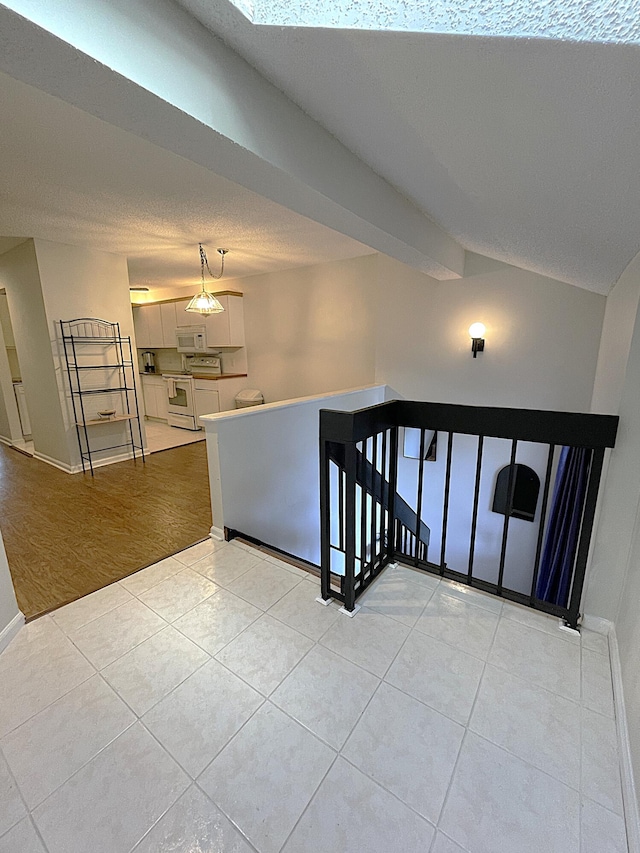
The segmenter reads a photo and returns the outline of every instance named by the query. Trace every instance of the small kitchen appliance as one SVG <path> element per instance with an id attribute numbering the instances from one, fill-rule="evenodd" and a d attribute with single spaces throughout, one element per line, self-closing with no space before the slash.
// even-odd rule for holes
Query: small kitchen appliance
<path id="1" fill-rule="evenodd" d="M 156 373 L 155 360 L 155 353 L 151 351 L 146 351 L 142 353 L 144 369 L 144 373 Z"/>
<path id="2" fill-rule="evenodd" d="M 203 324 L 202 326 L 187 326 L 178 328 L 175 333 L 176 337 L 176 347 L 178 352 L 192 354 L 206 352 L 207 347 L 206 336 L 206 328 Z"/>

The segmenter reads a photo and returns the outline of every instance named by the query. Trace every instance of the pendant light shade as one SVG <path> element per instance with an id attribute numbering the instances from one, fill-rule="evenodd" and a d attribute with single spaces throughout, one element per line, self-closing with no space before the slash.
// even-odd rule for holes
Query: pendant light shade
<path id="1" fill-rule="evenodd" d="M 189 312 L 199 313 L 205 315 L 223 312 L 225 310 L 213 293 L 208 292 L 204 289 L 195 295 L 184 309 Z"/>
<path id="2" fill-rule="evenodd" d="M 216 280 L 222 278 L 224 271 L 224 260 L 227 250 L 222 248 L 217 250 L 221 257 L 221 271 L 219 275 L 215 275 L 211 272 L 205 250 L 201 244 L 199 244 L 200 257 L 201 263 L 201 291 L 194 296 L 185 309 L 185 311 L 200 314 L 206 316 L 212 314 L 223 312 L 225 309 L 213 293 L 206 291 L 204 273 L 205 265 L 210 276 Z"/>

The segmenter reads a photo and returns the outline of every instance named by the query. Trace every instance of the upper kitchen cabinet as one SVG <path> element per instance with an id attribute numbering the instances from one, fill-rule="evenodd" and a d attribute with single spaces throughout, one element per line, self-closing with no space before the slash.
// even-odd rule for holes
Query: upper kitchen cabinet
<path id="1" fill-rule="evenodd" d="M 177 327 L 197 325 L 197 317 L 192 313 L 187 313 L 186 308 L 190 301 L 190 299 L 184 299 L 174 303 L 176 312 L 176 323 Z"/>
<path id="2" fill-rule="evenodd" d="M 185 309 L 189 299 L 176 301 L 144 304 L 134 308 L 133 312 L 137 347 L 155 349 L 176 347 L 176 339 L 175 332 L 177 327 L 194 324 L 193 315 L 186 314 Z"/>
<path id="3" fill-rule="evenodd" d="M 172 348 L 176 347 L 176 336 L 175 334 L 177 325 L 176 314 L 176 303 L 168 302 L 159 305 L 161 318 L 163 348 Z"/>
<path id="4" fill-rule="evenodd" d="M 160 306 L 159 304 L 148 304 L 135 307 L 133 311 L 136 346 L 139 348 L 163 348 L 164 342 Z"/>
<path id="5" fill-rule="evenodd" d="M 220 313 L 207 316 L 205 320 L 207 343 L 208 348 L 225 347 L 241 347 L 245 345 L 243 304 L 243 296 L 229 294 L 221 295 L 216 295 L 225 310 Z"/>
<path id="6" fill-rule="evenodd" d="M 141 306 L 133 306 L 133 317 L 136 343 L 136 347 L 145 349 L 149 347 L 149 334 L 147 317 L 148 315 L 143 311 Z"/>

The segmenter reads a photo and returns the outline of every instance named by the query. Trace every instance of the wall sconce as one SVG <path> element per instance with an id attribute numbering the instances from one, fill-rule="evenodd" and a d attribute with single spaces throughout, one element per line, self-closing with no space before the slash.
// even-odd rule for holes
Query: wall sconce
<path id="1" fill-rule="evenodd" d="M 484 337 L 486 330 L 484 324 L 477 322 L 469 326 L 469 334 L 472 340 L 472 348 L 473 358 L 477 358 L 477 353 L 483 351 L 485 342 Z"/>

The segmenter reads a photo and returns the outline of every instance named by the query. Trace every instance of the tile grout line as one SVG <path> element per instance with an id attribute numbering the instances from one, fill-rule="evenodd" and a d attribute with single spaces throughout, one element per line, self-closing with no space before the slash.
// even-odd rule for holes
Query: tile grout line
<path id="1" fill-rule="evenodd" d="M 464 732 L 449 780 L 449 784 L 445 793 L 436 824 L 436 829 L 438 829 L 446 809 L 464 746 L 470 732 L 469 725 L 473 716 L 484 677 L 488 660 L 492 652 L 499 626 L 503 616 L 502 608 L 494 629 L 492 638 L 478 683 L 473 701 L 466 724 L 464 726 Z"/>
<path id="2" fill-rule="evenodd" d="M 308 802 L 289 833 L 287 835 L 283 843 L 278 849 L 278 853 L 282 853 L 298 826 L 302 821 L 307 812 L 317 796 L 322 785 L 338 760 L 341 756 L 337 751 L 330 765 L 317 786 L 314 790 Z"/>
<path id="3" fill-rule="evenodd" d="M 96 674 L 99 674 L 99 672 L 83 653 L 78 649 L 70 638 L 64 635 L 66 640 L 72 645 L 74 649 L 80 653 L 81 655 L 92 668 L 94 672 L 87 676 L 57 697 L 42 708 L 22 721 L 22 722 L 0 735 L 0 740 L 11 734 L 23 725 L 41 713 L 49 708 L 58 701 L 66 696 L 78 687 L 86 682 Z M 48 618 L 48 613 L 44 616 L 38 618 Z"/>
<path id="4" fill-rule="evenodd" d="M 42 844 L 45 853 L 48 853 L 49 848 L 45 842 L 39 828 L 36 823 L 31 810 L 28 805 L 11 767 L 1 747 L 0 748 L 0 754 L 12 779 L 17 791 L 26 811 L 25 815 L 19 819 L 16 823 L 0 836 L 0 840 L 5 837 L 12 831 L 23 821 L 27 819 L 34 829 L 36 835 Z"/>
<path id="5" fill-rule="evenodd" d="M 65 784 L 71 780 L 78 772 L 89 764 L 92 760 L 96 758 L 106 749 L 110 746 L 122 735 L 138 722 L 141 721 L 137 714 L 111 685 L 102 677 L 101 673 L 98 672 L 90 678 L 96 677 L 100 678 L 105 685 L 126 707 L 134 715 L 135 719 L 97 750 L 90 758 L 85 761 L 78 767 L 67 777 L 54 788 L 41 800 L 31 808 L 27 806 L 30 815 L 42 805 L 57 791 Z M 75 690 L 88 682 L 83 682 L 72 689 Z M 41 712 L 42 713 L 52 707 L 55 702 Z M 8 762 L 5 755 L 5 761 L 8 766 Z"/>
<path id="6" fill-rule="evenodd" d="M 197 780 L 192 783 L 206 798 L 209 802 L 213 804 L 241 836 L 248 846 L 256 853 L 262 853 L 250 840 L 236 822 L 231 819 L 202 787 Z M 224 853 L 224 851 L 220 851 L 220 853 Z"/>
<path id="7" fill-rule="evenodd" d="M 373 782 L 378 787 L 393 797 L 405 807 L 408 808 L 422 819 L 427 821 L 432 826 L 431 821 L 418 813 L 418 812 L 386 788 L 380 783 L 365 773 L 342 754 L 342 752 L 352 735 L 354 730 L 360 722 L 367 709 L 380 689 L 380 685 L 387 676 L 389 671 L 400 654 L 405 645 L 414 632 L 421 636 L 425 636 L 429 637 L 431 635 L 424 635 L 416 626 L 418 621 L 421 617 L 432 599 L 437 589 L 437 586 L 432 592 L 428 602 L 423 606 L 417 619 L 413 626 L 408 626 L 404 623 L 400 623 L 399 620 L 393 620 L 393 617 L 387 615 L 374 610 L 374 608 L 370 608 L 381 615 L 407 627 L 408 631 L 407 635 L 394 655 L 391 661 L 388 665 L 382 677 L 374 673 L 373 673 L 353 661 L 343 657 L 340 653 L 321 645 L 320 640 L 330 631 L 333 626 L 333 624 L 328 627 L 321 635 L 320 638 L 316 639 L 308 637 L 301 632 L 274 616 L 272 618 L 306 639 L 312 643 L 311 647 L 305 653 L 302 657 L 285 676 L 281 679 L 276 687 L 266 696 L 259 691 L 247 682 L 240 676 L 220 661 L 213 655 L 185 634 L 172 623 L 161 617 L 165 623 L 164 627 L 159 629 L 153 634 L 138 644 L 128 651 L 132 651 L 147 640 L 155 636 L 166 627 L 174 627 L 178 632 L 192 643 L 199 648 L 202 648 L 209 658 L 201 664 L 191 673 L 178 684 L 173 687 L 169 692 L 155 703 L 149 709 L 145 710 L 144 714 L 148 713 L 151 709 L 155 707 L 162 701 L 176 691 L 189 678 L 205 666 L 212 660 L 216 660 L 216 662 L 231 673 L 235 677 L 247 685 L 262 697 L 261 703 L 237 731 L 216 754 L 207 765 L 197 778 L 200 778 L 202 775 L 211 764 L 218 756 L 234 739 L 244 727 L 255 715 L 260 709 L 264 707 L 265 703 L 268 702 L 275 707 L 286 716 L 294 723 L 302 727 L 321 743 L 325 744 L 329 748 L 336 753 L 328 769 L 324 775 L 321 781 L 315 789 L 303 811 L 290 833 L 285 840 L 283 847 L 289 842 L 292 833 L 293 833 L 312 803 L 318 795 L 318 790 L 337 761 L 338 757 L 342 757 L 349 765 L 353 767 L 366 778 Z M 313 650 L 315 648 L 320 648 L 333 654 L 336 654 L 352 666 L 354 666 L 378 679 L 378 683 L 369 699 L 360 713 L 356 721 L 351 728 L 349 733 L 338 750 L 330 744 L 328 744 L 317 734 L 306 727 L 304 723 L 302 723 L 294 718 L 285 710 L 276 705 L 271 698 L 270 698 L 273 694 L 302 663 Z M 474 699 L 467 724 L 463 726 L 465 731 L 460 746 L 454 767 L 449 781 L 449 785 L 440 812 L 438 823 L 441 818 L 446 806 L 454 777 L 456 772 L 462 748 L 468 736 L 468 732 L 472 731 L 472 733 L 491 744 L 495 747 L 508 754 L 513 756 L 517 759 L 532 767 L 539 772 L 541 772 L 563 785 L 570 788 L 572 786 L 567 786 L 566 783 L 558 779 L 552 774 L 540 769 L 526 760 L 516 755 L 509 750 L 503 747 L 498 744 L 494 744 L 491 740 L 473 731 L 469 727 L 478 699 L 479 692 L 489 665 L 488 659 L 495 643 L 495 639 L 498 628 L 503 617 L 509 619 L 510 622 L 516 622 L 526 629 L 535 630 L 548 636 L 554 636 L 541 629 L 538 629 L 534 626 L 521 623 L 516 620 L 511 619 L 505 613 L 501 612 L 494 628 L 491 644 L 489 651 L 483 661 L 482 673 L 479 680 Z M 208 800 L 212 800 L 200 787 L 197 780 L 193 780 L 191 776 L 171 754 L 153 734 L 146 726 L 141 717 L 134 711 L 135 720 L 107 744 L 100 749 L 89 761 L 96 757 L 108 746 L 129 728 L 137 722 L 141 722 L 142 726 L 159 745 L 161 748 L 175 764 L 183 770 L 189 780 L 189 784 L 185 790 L 189 790 L 189 787 L 194 786 L 201 790 Z M 583 699 L 582 695 L 583 689 L 583 674 L 584 648 L 580 642 L 580 692 L 581 696 L 579 705 L 580 709 L 580 763 L 580 787 L 579 794 L 581 803 L 583 798 L 582 787 L 582 715 L 583 708 L 587 708 L 583 704 Z M 120 694 L 108 683 L 103 675 L 101 670 L 98 670 L 92 662 L 88 661 L 95 674 L 99 675 L 102 680 L 118 697 L 127 707 L 130 707 Z M 210 599 L 222 589 L 233 595 L 238 595 L 227 588 L 223 587 L 218 582 L 216 592 L 204 599 L 184 614 L 181 616 L 185 616 L 205 601 Z M 399 688 L 391 685 L 393 688 L 406 695 L 433 711 L 449 719 L 447 715 L 423 702 L 410 694 L 406 694 Z M 44 708 L 37 712 L 38 714 L 43 712 L 65 696 L 84 683 L 94 676 L 92 675 L 79 684 L 74 686 L 71 690 L 56 699 Z M 232 642 L 265 614 L 270 615 L 269 610 L 262 610 L 262 608 L 256 608 L 261 611 L 259 616 L 258 616 L 229 642 Z M 295 585 L 270 606 L 273 607 L 289 593 L 293 591 L 298 585 L 308 579 L 300 577 Z M 52 621 L 70 643 L 80 652 L 82 656 L 88 660 L 84 654 L 75 644 L 62 628 L 55 623 L 55 620 Z M 179 798 L 184 795 L 185 791 L 183 791 L 177 799 L 153 825 L 154 827 L 169 809 L 173 807 Z M 595 714 L 606 719 L 610 719 L 607 715 L 592 709 L 586 709 L 591 711 Z M 539 688 L 555 696 L 562 696 L 553 691 L 543 687 Z M 32 811 L 27 808 L 27 813 L 31 821 L 33 822 Z M 594 654 L 603 657 L 596 650 L 587 650 Z M 143 838 L 147 836 L 153 827 L 150 827 L 144 834 Z M 24 724 L 37 715 L 37 714 L 33 715 L 22 723 L 20 725 Z M 229 645 L 228 643 L 215 653 L 217 654 Z M 451 647 L 459 651 L 464 651 L 464 650 L 452 645 Z M 69 779 L 73 777 L 82 768 L 78 768 Z M 16 785 L 22 799 L 24 799 L 16 781 Z M 449 644 L 439 638 L 432 638 L 449 645 Z M 474 606 L 478 606 L 473 602 L 465 602 L 462 600 L 463 603 L 468 603 Z M 238 826 L 238 829 L 244 839 L 246 837 Z M 520 676 L 510 672 L 511 675 L 517 678 Z M 289 573 L 294 577 L 298 577 L 294 572 Z M 241 601 L 247 601 L 240 596 L 237 596 Z M 63 782 L 54 790 L 59 790 L 57 789 L 66 782 Z M 134 847 L 139 844 L 142 839 L 139 839 Z M 229 818 L 228 818 L 235 827 L 237 825 Z M 106 613 L 108 613 L 118 609 L 117 607 Z M 488 612 L 492 612 L 485 608 L 480 608 Z M 437 836 L 434 833 L 434 845 Z M 250 567 L 247 571 L 258 566 L 258 564 L 254 567 Z M 183 568 L 194 568 L 191 566 L 186 566 Z M 83 767 L 90 762 L 85 762 L 82 766 Z M 580 834 L 580 844 L 582 844 L 582 839 Z M 130 594 L 134 597 L 137 598 L 136 594 Z M 454 721 L 458 725 L 460 725 L 459 721 Z M 252 848 L 255 846 L 248 842 Z M 176 621 L 183 617 L 177 617 Z M 576 645 L 572 641 L 570 645 Z M 384 681 L 385 685 L 390 682 Z M 12 777 L 14 776 L 9 767 Z M 615 811 L 610 814 L 616 815 Z M 250 602 L 246 602 L 254 607 Z M 119 660 L 122 656 L 121 656 L 115 660 Z M 567 701 L 573 701 L 575 700 L 569 699 Z M 579 831 L 581 832 L 581 825 Z M 455 598 L 455 596 L 449 596 Z M 498 666 L 496 669 L 500 669 Z M 127 654 L 128 652 L 123 653 Z"/>

